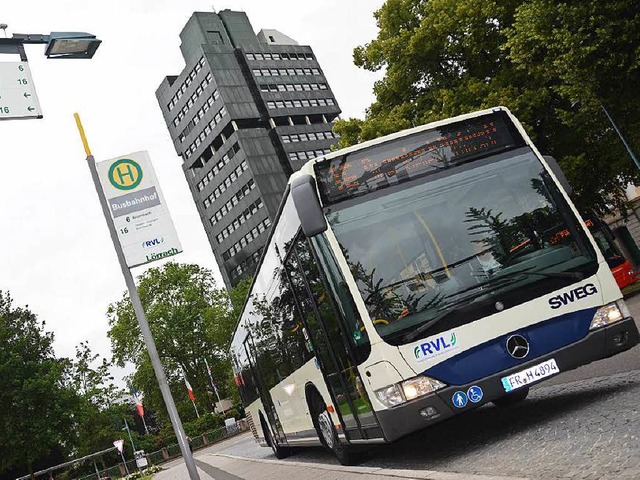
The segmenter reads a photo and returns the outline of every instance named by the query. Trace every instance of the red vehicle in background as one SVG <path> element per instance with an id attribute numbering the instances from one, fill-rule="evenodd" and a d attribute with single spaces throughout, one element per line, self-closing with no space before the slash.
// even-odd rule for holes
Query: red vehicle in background
<path id="1" fill-rule="evenodd" d="M 620 289 L 638 281 L 638 273 L 632 266 L 628 260 L 624 257 L 615 243 L 613 235 L 607 225 L 595 216 L 591 216 L 584 219 L 585 223 L 593 236 L 608 264 Z"/>

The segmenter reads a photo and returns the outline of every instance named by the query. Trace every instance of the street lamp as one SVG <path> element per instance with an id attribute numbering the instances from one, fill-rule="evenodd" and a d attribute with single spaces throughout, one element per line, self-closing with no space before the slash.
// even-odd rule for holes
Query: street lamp
<path id="1" fill-rule="evenodd" d="M 45 54 L 48 58 L 83 58 L 88 59 L 92 58 L 101 42 L 95 37 L 97 36 L 82 32 L 52 32 L 50 36 L 50 40 L 46 47 Z"/>
<path id="2" fill-rule="evenodd" d="M 48 35 L 36 34 L 15 34 L 10 38 L 0 38 L 0 53 L 9 53 L 20 54 L 23 61 L 26 61 L 26 56 L 24 52 L 24 44 L 46 44 L 45 54 L 49 58 L 53 58 L 88 59 L 92 58 L 101 42 L 95 35 L 83 32 L 52 32 Z"/>
<path id="3" fill-rule="evenodd" d="M 95 35 L 83 32 L 53 32 L 48 35 L 36 34 L 15 34 L 10 38 L 0 38 L 0 54 L 11 54 L 20 56 L 20 62 L 0 62 L 0 120 L 8 120 L 42 118 L 42 113 L 31 74 L 25 49 L 25 44 L 44 44 L 46 57 L 52 59 L 91 59 L 94 55 L 101 42 Z M 7 24 L 0 24 L 0 29 L 6 30 Z"/>

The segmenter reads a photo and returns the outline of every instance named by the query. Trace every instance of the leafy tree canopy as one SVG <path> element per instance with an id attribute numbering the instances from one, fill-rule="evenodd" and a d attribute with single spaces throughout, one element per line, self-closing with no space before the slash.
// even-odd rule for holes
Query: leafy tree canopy
<path id="1" fill-rule="evenodd" d="M 223 289 L 217 289 L 211 271 L 194 264 L 181 264 L 170 262 L 158 268 L 149 269 L 138 280 L 138 290 L 178 411 L 184 419 L 191 419 L 195 414 L 184 385 L 182 375 L 183 368 L 196 396 L 198 408 L 203 412 L 211 409 L 215 397 L 211 392 L 210 382 L 205 363 L 205 358 L 209 364 L 221 396 L 233 393 L 227 389 L 230 366 L 228 356 L 228 343 L 237 318 L 239 298 L 246 295 L 247 285 L 230 293 Z M 131 379 L 137 390 L 143 392 L 145 407 L 153 409 L 167 420 L 166 411 L 153 369 L 128 294 L 125 293 L 121 300 L 110 305 L 107 313 L 110 327 L 109 335 L 115 360 L 121 365 L 131 361 L 136 369 Z"/>
<path id="2" fill-rule="evenodd" d="M 388 0 L 375 14 L 379 30 L 377 38 L 353 51 L 355 64 L 371 71 L 385 69 L 385 76 L 373 86 L 376 100 L 368 109 L 364 120 L 354 118 L 337 122 L 335 129 L 341 136 L 340 146 L 347 146 L 406 128 L 488 107 L 505 104 L 519 118 L 542 153 L 556 156 L 576 191 L 576 201 L 585 210 L 594 208 L 604 214 L 612 206 L 624 208 L 623 189 L 629 181 L 640 181 L 638 172 L 601 108 L 606 106 L 637 153 L 640 143 L 640 98 L 637 94 L 637 80 L 640 76 L 640 15 L 634 0 L 591 0 L 587 1 L 519 0 Z"/>
<path id="3" fill-rule="evenodd" d="M 68 362 L 55 357 L 53 351 L 53 334 L 44 331 L 44 326 L 28 308 L 15 308 L 9 294 L 0 291 L 0 374 L 0 450 L 0 474 L 9 470 L 34 469 L 42 459 L 60 460 L 67 450 L 73 427 L 73 413 L 78 405 L 77 398 L 72 390 L 65 387 L 65 378 Z"/>

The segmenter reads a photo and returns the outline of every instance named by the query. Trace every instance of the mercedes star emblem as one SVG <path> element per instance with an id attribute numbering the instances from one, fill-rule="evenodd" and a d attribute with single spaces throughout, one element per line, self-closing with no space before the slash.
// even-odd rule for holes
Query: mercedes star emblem
<path id="1" fill-rule="evenodd" d="M 506 346 L 507 351 L 513 358 L 520 359 L 524 358 L 528 355 L 529 351 L 529 344 L 523 336 L 519 335 L 512 335 L 507 339 Z"/>

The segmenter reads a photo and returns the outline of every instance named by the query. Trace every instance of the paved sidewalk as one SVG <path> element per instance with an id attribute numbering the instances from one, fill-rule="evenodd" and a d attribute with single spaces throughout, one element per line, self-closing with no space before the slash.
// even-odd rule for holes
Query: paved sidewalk
<path id="1" fill-rule="evenodd" d="M 315 463 L 284 461 L 260 459 L 250 459 L 222 454 L 208 453 L 196 457 L 196 463 L 202 480 L 281 480 L 285 479 L 306 480 L 399 480 L 404 479 L 427 480 L 526 480 L 522 477 L 492 476 L 441 472 L 423 470 L 397 470 L 374 467 L 351 467 Z M 189 480 L 185 465 L 180 463 L 154 476 L 154 480 Z"/>

